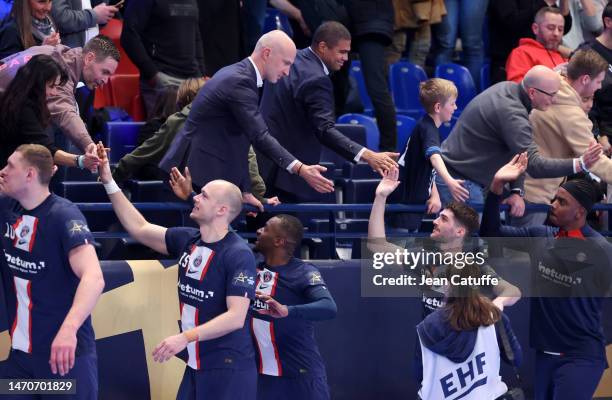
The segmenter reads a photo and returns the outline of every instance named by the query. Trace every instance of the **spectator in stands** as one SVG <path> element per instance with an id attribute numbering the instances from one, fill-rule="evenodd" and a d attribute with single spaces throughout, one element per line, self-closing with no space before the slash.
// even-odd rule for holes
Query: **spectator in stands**
<path id="1" fill-rule="evenodd" d="M 416 366 L 415 370 L 416 380 L 420 383 L 419 400 L 434 400 L 446 398 L 450 395 L 467 400 L 488 399 L 497 399 L 509 390 L 500 374 L 500 362 L 501 358 L 517 367 L 522 363 L 522 348 L 511 327 L 510 320 L 486 297 L 482 295 L 478 287 L 465 284 L 453 284 L 449 286 L 444 306 L 428 316 L 417 327 L 418 345 L 415 351 Z M 455 276 L 462 280 L 482 278 L 481 272 L 476 264 L 469 264 L 462 268 L 450 267 L 447 277 Z M 513 355 L 511 362 L 505 350 L 505 343 L 509 343 Z M 455 370 L 460 371 L 458 375 L 448 373 Z M 463 376 L 462 371 L 471 371 Z"/>
<path id="2" fill-rule="evenodd" d="M 446 14 L 446 9 L 444 5 L 444 0 L 430 0 L 414 2 L 408 2 L 401 0 L 393 0 L 394 13 L 395 17 L 393 40 L 391 45 L 386 50 L 387 55 L 386 60 L 389 65 L 399 61 L 408 47 L 408 61 L 425 68 L 426 59 L 431 47 L 431 25 L 440 23 L 444 14 Z"/>
<path id="3" fill-rule="evenodd" d="M 593 123 L 593 131 L 602 145 L 606 154 L 608 155 L 612 154 L 612 148 L 609 137 L 612 136 L 612 70 L 608 69 L 606 72 L 606 77 L 602 84 L 602 88 L 595 93 L 593 104 L 589 116 Z M 604 28 L 603 32 L 595 39 L 590 42 L 587 46 L 594 50 L 608 62 L 612 66 L 612 3 L 608 3 L 604 9 L 602 16 Z"/>
<path id="4" fill-rule="evenodd" d="M 490 0 L 488 11 L 489 46 L 489 55 L 491 59 L 490 77 L 491 85 L 506 80 L 505 64 L 510 53 L 518 45 L 521 38 L 533 37 L 532 25 L 537 11 L 544 7 L 557 7 L 556 0 Z M 572 25 L 571 15 L 567 4 L 568 0 L 560 0 L 561 12 L 564 18 L 564 34 L 568 33 Z"/>
<path id="5" fill-rule="evenodd" d="M 464 181 L 464 185 L 470 193 L 469 200 L 476 203 L 483 203 L 482 189 L 489 184 L 496 170 L 519 152 L 528 151 L 530 160 L 528 171 L 533 178 L 546 178 L 566 176 L 590 168 L 599 157 L 602 148 L 593 142 L 581 158 L 567 159 L 548 159 L 540 155 L 532 137 L 532 130 L 529 120 L 529 112 L 533 109 L 544 111 L 552 104 L 561 84 L 559 74 L 544 66 L 536 66 L 529 70 L 521 83 L 503 82 L 496 84 L 474 98 L 462 113 L 448 138 L 443 142 L 441 154 L 451 176 Z M 511 184 L 511 195 L 504 201 L 511 205 L 511 216 L 521 217 L 524 211 L 523 190 L 523 179 Z M 452 200 L 451 192 L 439 175 L 435 180 L 442 204 Z"/>
<path id="6" fill-rule="evenodd" d="M 540 153 L 546 157 L 566 158 L 578 156 L 586 150 L 593 139 L 592 124 L 584 110 L 584 98 L 592 98 L 595 91 L 600 88 L 609 63 L 593 50 L 587 48 L 575 52 L 569 62 L 567 68 L 566 75 L 562 77 L 559 91 L 555 98 L 555 102 L 545 111 L 533 110 L 530 116 L 530 121 L 533 131 L 533 137 Z M 525 183 L 525 203 L 551 204 L 558 186 L 563 182 L 563 178 L 534 179 L 530 176 L 526 176 Z M 608 183 L 612 183 L 612 162 L 608 157 L 601 155 L 590 168 L 590 172 Z M 546 217 L 546 212 L 530 212 L 521 219 L 513 220 L 513 226 L 535 226 L 544 224 Z"/>
<path id="7" fill-rule="evenodd" d="M 477 88 L 479 87 L 480 73 L 484 58 L 484 48 L 482 32 L 487 6 L 487 0 L 445 0 L 447 14 L 442 18 L 442 22 L 434 26 L 432 30 L 436 45 L 434 47 L 435 65 L 452 62 L 457 39 L 460 34 L 462 46 L 462 61 L 470 72 Z"/>
<path id="8" fill-rule="evenodd" d="M 100 0 L 53 0 L 51 14 L 62 37 L 63 44 L 72 48 L 78 47 L 82 47 L 92 38 L 99 34 L 99 30 L 98 25 L 106 25 L 115 15 L 121 6 L 108 5 Z M 95 7 L 91 6 L 98 3 Z"/>
<path id="9" fill-rule="evenodd" d="M 539 10 L 535 17 L 532 29 L 536 39 L 528 38 L 522 38 L 519 42 L 519 46 L 512 51 L 509 56 L 506 65 L 507 79 L 518 83 L 521 81 L 529 69 L 536 65 L 543 65 L 552 68 L 567 61 L 559 51 L 559 48 L 564 30 L 564 20 L 558 8 L 545 7 Z"/>
<path id="10" fill-rule="evenodd" d="M 58 87 L 57 94 L 46 98 L 52 122 L 81 150 L 97 157 L 95 147 L 83 121 L 80 117 L 76 106 L 75 93 L 78 82 L 82 81 L 91 89 L 104 85 L 117 68 L 119 57 L 119 52 L 111 40 L 107 36 L 99 35 L 89 42 L 82 48 L 71 49 L 65 46 L 59 45 L 55 47 L 43 46 L 36 46 L 15 55 L 0 65 L 0 93 L 4 93 L 19 69 L 29 61 L 34 55 L 43 54 L 51 56 L 68 74 L 68 81 L 63 85 Z"/>
<path id="11" fill-rule="evenodd" d="M 604 333 L 602 324 L 605 296 L 609 296 L 612 272 L 612 247 L 608 241 L 586 223 L 587 214 L 601 197 L 599 190 L 593 182 L 582 179 L 568 181 L 559 188 L 553 201 L 548 225 L 518 228 L 501 225 L 499 203 L 504 185 L 517 179 L 525 168 L 519 166 L 526 163 L 526 155 L 522 153 L 498 171 L 493 178 L 484 208 L 481 235 L 487 237 L 503 237 L 526 238 L 516 244 L 530 255 L 531 267 L 532 296 L 530 300 L 530 346 L 536 350 L 534 399 L 538 400 L 561 399 L 591 399 L 607 366 Z M 568 285 L 568 277 L 573 284 Z"/>
<path id="12" fill-rule="evenodd" d="M 60 36 L 56 26 L 50 16 L 51 8 L 51 0 L 14 0 L 10 14 L 1 22 L 0 29 L 0 60 L 14 54 L 20 52 L 33 46 L 46 45 L 54 46 L 60 43 Z"/>
<path id="13" fill-rule="evenodd" d="M 193 82 L 204 78 L 190 78 L 185 81 L 177 88 L 173 86 L 166 87 L 163 94 L 159 96 L 149 117 L 145 124 L 140 128 L 137 139 L 137 146 L 139 146 L 150 137 L 154 135 L 165 122 L 169 116 L 183 109 L 177 105 L 182 104 L 186 104 L 182 101 L 178 101 L 177 94 L 181 87 L 188 81 Z"/>
<path id="14" fill-rule="evenodd" d="M 350 32 L 341 24 L 330 20 L 319 26 L 314 35 L 310 46 L 299 51 L 288 75 L 273 85 L 265 85 L 260 106 L 261 112 L 272 134 L 283 147 L 307 164 L 317 164 L 320 159 L 322 145 L 327 146 L 352 162 L 365 161 L 375 170 L 381 172 L 397 165 L 393 158 L 397 159 L 398 153 L 376 153 L 348 139 L 335 128 L 334 101 L 332 84 L 328 74 L 339 70 L 347 60 L 351 43 Z M 308 202 L 320 200 L 321 196 L 298 177 L 279 167 L 262 153 L 258 154 L 259 168 L 268 188 L 270 196 L 277 196 L 284 202 Z"/>
<path id="15" fill-rule="evenodd" d="M 193 100 L 202 86 L 205 84 L 204 78 L 189 78 L 183 82 L 179 88 L 175 101 L 174 106 L 178 111 L 169 116 L 156 132 L 137 147 L 130 153 L 125 155 L 119 162 L 113 173 L 113 177 L 117 182 L 122 183 L 133 176 L 143 180 L 152 179 L 154 180 L 163 178 L 162 172 L 158 167 L 159 162 L 165 154 L 176 135 L 183 127 L 191 109 Z"/>
<path id="16" fill-rule="evenodd" d="M 374 108 L 374 114 L 380 134 L 380 140 L 379 147 L 380 151 L 394 152 L 396 148 L 397 136 L 397 126 L 395 105 L 392 100 L 387 81 L 387 65 L 385 61 L 385 49 L 392 43 L 393 29 L 393 6 L 391 0 L 368 0 L 366 1 L 351 1 L 346 4 L 348 13 L 351 20 L 351 32 L 360 56 L 361 66 L 367 91 Z"/>
<path id="17" fill-rule="evenodd" d="M 176 138 L 160 165 L 168 173 L 172 167 L 186 164 L 190 170 L 195 184 L 199 186 L 212 180 L 222 178 L 238 184 L 248 198 L 252 198 L 248 174 L 247 155 L 250 144 L 287 170 L 300 176 L 319 192 L 333 192 L 333 182 L 320 175 L 327 169 L 318 165 L 307 165 L 301 162 L 279 145 L 277 140 L 269 134 L 268 128 L 259 110 L 258 99 L 258 87 L 262 86 L 264 80 L 274 84 L 284 76 L 288 75 L 296 54 L 295 46 L 289 37 L 281 30 L 274 30 L 261 37 L 252 56 L 221 70 L 210 79 L 195 99 L 184 129 Z"/>
<path id="18" fill-rule="evenodd" d="M 140 71 L 140 90 L 145 106 L 147 117 L 151 114 L 157 98 L 162 95 L 166 87 L 171 86 L 178 87 L 185 79 L 203 77 L 205 73 L 205 69 L 202 42 L 198 22 L 199 14 L 197 1 L 193 0 L 130 0 L 124 15 L 124 22 L 121 38 L 121 43 L 127 54 Z"/>
<path id="19" fill-rule="evenodd" d="M 401 186 L 397 192 L 398 196 L 392 201 L 407 204 L 427 204 L 427 214 L 435 214 L 440 210 L 441 204 L 437 189 L 432 179 L 432 165 L 436 173 L 440 175 L 450 189 L 454 199 L 458 201 L 465 201 L 469 195 L 468 191 L 462 186 L 462 182 L 452 178 L 448 172 L 440 155 L 440 135 L 438 129 L 442 123 L 450 121 L 456 108 L 457 88 L 451 81 L 438 78 L 432 78 L 420 84 L 420 101 L 427 113 L 417 123 L 411 134 L 405 149 L 399 161 Z M 405 228 L 411 231 L 419 231 L 423 215 L 419 213 L 399 213 L 390 218 L 396 228 Z"/>
<path id="20" fill-rule="evenodd" d="M 68 76 L 62 68 L 52 57 L 45 55 L 36 55 L 23 67 L 19 70 L 0 99 L 0 164 L 0 168 L 5 166 L 9 157 L 20 145 L 34 143 L 45 146 L 51 153 L 55 164 L 67 166 L 71 166 L 93 170 L 98 165 L 98 159 L 91 154 L 77 155 L 71 154 L 61 150 L 55 145 L 54 138 L 45 131 L 50 121 L 50 114 L 46 99 L 48 97 L 56 95 L 59 88 L 67 82 Z"/>
<path id="21" fill-rule="evenodd" d="M 589 42 L 602 32 L 603 28 L 602 17 L 603 10 L 609 0 L 570 0 L 570 11 L 573 21 L 572 28 L 563 38 L 563 45 L 571 49 L 575 49 L 586 41 Z"/>
<path id="22" fill-rule="evenodd" d="M 291 215 L 279 214 L 267 221 L 266 225 L 258 230 L 254 250 L 260 252 L 264 259 L 257 267 L 256 300 L 250 309 L 250 318 L 258 365 L 257 400 L 286 399 L 330 400 L 324 361 L 321 355 L 315 338 L 313 322 L 332 319 L 336 316 L 337 306 L 319 270 L 312 264 L 294 257 L 295 250 L 300 248 L 304 229 L 299 219 Z M 267 357 L 268 350 L 276 351 L 277 357 Z"/>

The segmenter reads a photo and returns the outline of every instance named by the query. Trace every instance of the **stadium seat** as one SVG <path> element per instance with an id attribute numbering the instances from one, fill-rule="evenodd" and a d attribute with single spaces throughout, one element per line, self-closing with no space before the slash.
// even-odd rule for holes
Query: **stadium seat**
<path id="1" fill-rule="evenodd" d="M 396 147 L 396 151 L 402 153 L 405 148 L 409 138 L 416 124 L 416 120 L 410 117 L 403 115 L 397 114 L 397 132 L 398 134 Z"/>
<path id="2" fill-rule="evenodd" d="M 457 106 L 459 110 L 463 110 L 471 100 L 475 97 L 477 93 L 474 81 L 468 69 L 460 65 L 452 63 L 445 63 L 437 66 L 435 70 L 435 77 L 446 79 L 451 81 L 456 85 L 458 92 Z"/>
<path id="3" fill-rule="evenodd" d="M 116 163 L 126 154 L 132 151 L 136 146 L 138 134 L 141 127 L 145 123 L 139 122 L 108 122 L 102 139 L 104 144 L 111 149 L 110 156 L 110 163 Z"/>
<path id="4" fill-rule="evenodd" d="M 106 192 L 102 183 L 95 181 L 66 181 L 61 183 L 61 196 L 75 203 L 84 203 L 107 202 L 109 201 Z"/>
<path id="5" fill-rule="evenodd" d="M 350 71 L 350 76 L 355 79 L 357 85 L 358 91 L 362 104 L 364 108 L 364 113 L 368 115 L 373 115 L 373 105 L 367 91 L 363 74 L 360 61 L 354 59 L 351 64 Z"/>
<path id="6" fill-rule="evenodd" d="M 110 96 L 109 100 L 109 105 L 121 108 L 129 112 L 134 108 L 134 98 L 140 94 L 140 90 L 139 75 L 114 75 L 110 77 L 108 85 L 108 92 Z"/>
<path id="7" fill-rule="evenodd" d="M 346 114 L 342 115 L 338 118 L 337 122 L 343 124 L 361 125 L 365 128 L 366 134 L 366 142 L 368 148 L 374 151 L 378 151 L 379 149 L 380 134 L 377 127 L 375 119 L 366 115 L 353 113 L 351 114 Z"/>
<path id="8" fill-rule="evenodd" d="M 458 117 L 453 116 L 451 120 L 442 124 L 439 128 L 440 136 L 440 142 L 443 142 L 449 135 L 458 119 Z"/>
<path id="9" fill-rule="evenodd" d="M 490 85 L 490 65 L 489 63 L 485 63 L 482 67 L 480 73 L 480 90 L 481 92 L 487 89 Z"/>
<path id="10" fill-rule="evenodd" d="M 278 10 L 274 8 L 266 8 L 263 32 L 264 33 L 277 29 L 284 31 L 288 36 L 293 37 L 293 30 L 287 16 L 283 14 Z"/>
<path id="11" fill-rule="evenodd" d="M 344 164 L 342 171 L 342 177 L 347 180 L 358 179 L 373 179 L 380 178 L 379 174 L 371 168 L 368 164 L 364 163 L 353 164 L 348 162 Z"/>
<path id="12" fill-rule="evenodd" d="M 424 112 L 419 100 L 419 84 L 428 78 L 425 72 L 420 66 L 404 61 L 391 64 L 389 72 L 389 82 L 392 95 L 396 108 L 398 114 L 405 114 L 415 118 Z"/>
<path id="13" fill-rule="evenodd" d="M 159 180 L 151 181 L 129 180 L 126 184 L 131 193 L 131 202 L 153 202 L 180 201 L 173 193 L 166 182 Z"/>
<path id="14" fill-rule="evenodd" d="M 376 188 L 381 178 L 376 178 L 374 179 L 353 179 L 345 181 L 344 197 L 343 202 L 347 204 L 364 204 L 373 202 Z M 368 213 L 360 212 L 347 212 L 347 218 L 368 218 Z"/>
<path id="15" fill-rule="evenodd" d="M 366 132 L 365 127 L 361 125 L 349 124 L 336 124 L 336 128 L 345 136 L 355 142 L 363 146 L 367 145 Z M 336 170 L 339 170 L 338 176 L 342 174 L 342 169 L 345 164 L 350 162 L 332 150 L 325 146 L 322 146 L 320 158 L 321 162 L 325 162 L 334 164 Z"/>

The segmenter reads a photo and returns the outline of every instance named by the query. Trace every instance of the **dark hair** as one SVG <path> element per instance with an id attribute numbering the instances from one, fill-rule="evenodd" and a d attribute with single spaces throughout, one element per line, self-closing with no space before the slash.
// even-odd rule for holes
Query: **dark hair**
<path id="1" fill-rule="evenodd" d="M 86 43 L 82 50 L 83 55 L 89 52 L 93 52 L 98 62 L 104 61 L 107 57 L 111 57 L 118 62 L 120 61 L 120 54 L 117 48 L 112 40 L 108 37 L 104 35 L 99 34 Z"/>
<path id="2" fill-rule="evenodd" d="M 469 237 L 478 231 L 480 225 L 478 213 L 471 207 L 464 203 L 453 201 L 448 202 L 443 208 L 452 211 L 456 221 L 460 224 L 466 229 L 466 233 L 465 238 Z"/>
<path id="3" fill-rule="evenodd" d="M 535 15 L 534 20 L 535 23 L 539 23 L 539 21 L 543 18 L 546 13 L 556 14 L 562 16 L 562 14 L 559 8 L 554 7 L 550 7 L 546 6 L 548 7 L 543 7 L 540 9 L 538 11 Z"/>
<path id="4" fill-rule="evenodd" d="M 612 19 L 612 1 L 608 1 L 608 2 L 604 8 L 602 15 L 602 20 L 604 28 L 605 30 L 605 18 L 609 18 Z"/>
<path id="5" fill-rule="evenodd" d="M 23 106 L 26 101 L 32 101 L 36 108 L 36 115 L 41 126 L 46 127 L 49 121 L 50 115 L 47 105 L 46 92 L 46 87 L 47 83 L 56 81 L 59 76 L 60 81 L 58 85 L 63 85 L 68 81 L 68 76 L 66 72 L 51 56 L 45 55 L 35 55 L 25 65 L 20 68 L 4 93 L 0 100 L 0 124 L 2 131 L 11 132 L 15 132 L 18 127 L 19 116 Z"/>
<path id="6" fill-rule="evenodd" d="M 478 286 L 470 286 L 466 284 L 450 283 L 449 290 L 444 308 L 447 313 L 447 318 L 449 323 L 453 329 L 459 331 L 476 329 L 481 326 L 488 326 L 493 324 L 501 318 L 501 311 L 487 298 L 481 295 Z M 467 278 L 477 278 L 481 275 L 480 270 L 480 266 L 476 264 L 467 264 L 462 268 L 450 267 L 447 272 L 447 277 L 452 283 L 451 276 L 458 276 L 460 280 L 467 280 Z"/>
<path id="7" fill-rule="evenodd" d="M 14 0 L 10 13 L 10 16 L 15 20 L 21 43 L 25 49 L 36 46 L 36 42 L 32 33 L 32 12 L 29 0 Z"/>
<path id="8" fill-rule="evenodd" d="M 293 216 L 285 214 L 280 214 L 275 216 L 275 218 L 278 218 L 280 222 L 279 226 L 280 232 L 287 244 L 286 248 L 289 253 L 293 253 L 296 247 L 300 245 L 303 236 L 303 232 L 304 228 L 300 220 Z"/>
<path id="9" fill-rule="evenodd" d="M 322 42 L 326 43 L 328 47 L 332 48 L 336 46 L 340 40 L 351 40 L 351 36 L 350 33 L 346 27 L 340 23 L 335 21 L 326 21 L 319 26 L 316 30 L 313 36 L 311 44 L 315 48 Z"/>
<path id="10" fill-rule="evenodd" d="M 54 163 L 52 153 L 45 147 L 38 144 L 22 144 L 14 151 L 20 153 L 25 161 L 27 163 L 38 171 L 39 182 L 44 185 L 48 185 L 53 174 L 53 167 Z"/>
<path id="11" fill-rule="evenodd" d="M 567 66 L 567 75 L 572 81 L 578 79 L 580 76 L 587 75 L 591 78 L 594 78 L 602 72 L 606 71 L 608 67 L 608 62 L 594 50 L 590 48 L 584 48 L 574 51 Z"/>

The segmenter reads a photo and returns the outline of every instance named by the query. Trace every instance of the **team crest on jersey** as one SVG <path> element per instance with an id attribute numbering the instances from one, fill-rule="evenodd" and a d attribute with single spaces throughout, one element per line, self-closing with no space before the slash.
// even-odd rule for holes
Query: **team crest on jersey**
<path id="1" fill-rule="evenodd" d="M 24 215 L 19 218 L 13 226 L 16 235 L 14 241 L 14 247 L 18 248 L 25 251 L 31 252 L 35 242 L 36 234 L 36 230 L 38 223 L 38 218 L 28 215 Z"/>
<path id="2" fill-rule="evenodd" d="M 269 271 L 267 270 L 263 272 L 263 282 L 267 283 L 271 281 L 273 278 L 273 274 Z"/>
<path id="3" fill-rule="evenodd" d="M 208 248 L 203 246 L 196 246 L 193 250 L 189 258 L 189 262 L 187 266 L 186 277 L 201 281 L 206 273 L 209 266 L 215 254 L 215 252 Z"/>
<path id="4" fill-rule="evenodd" d="M 323 281 L 320 273 L 318 272 L 312 272 L 310 275 L 310 284 L 313 285 L 321 283 L 323 283 Z"/>

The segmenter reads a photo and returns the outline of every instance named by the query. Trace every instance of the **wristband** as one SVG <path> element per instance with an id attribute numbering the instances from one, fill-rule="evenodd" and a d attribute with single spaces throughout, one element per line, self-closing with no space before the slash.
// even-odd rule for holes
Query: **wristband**
<path id="1" fill-rule="evenodd" d="M 579 161 L 580 166 L 583 171 L 583 172 L 590 173 L 590 171 L 586 166 L 583 159 L 583 156 L 580 156 Z"/>
<path id="2" fill-rule="evenodd" d="M 77 158 L 77 164 L 78 168 L 83 169 L 84 169 L 84 155 L 79 155 Z"/>
<path id="3" fill-rule="evenodd" d="M 184 331 L 183 334 L 186 338 L 189 343 L 199 341 L 199 336 L 195 328 L 187 331 Z"/>
<path id="4" fill-rule="evenodd" d="M 110 195 L 115 193 L 121 191 L 121 190 L 114 180 L 112 180 L 108 183 L 103 184 L 105 189 L 106 193 Z"/>
<path id="5" fill-rule="evenodd" d="M 302 163 L 301 163 L 297 171 L 297 175 L 300 176 L 300 171 L 304 164 Z"/>

